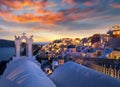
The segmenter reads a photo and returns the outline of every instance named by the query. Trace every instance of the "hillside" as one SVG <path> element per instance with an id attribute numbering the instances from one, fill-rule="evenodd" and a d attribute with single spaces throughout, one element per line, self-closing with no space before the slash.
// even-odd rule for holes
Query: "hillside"
<path id="1" fill-rule="evenodd" d="M 0 39 L 0 47 L 14 47 L 14 41 L 8 40 Z"/>

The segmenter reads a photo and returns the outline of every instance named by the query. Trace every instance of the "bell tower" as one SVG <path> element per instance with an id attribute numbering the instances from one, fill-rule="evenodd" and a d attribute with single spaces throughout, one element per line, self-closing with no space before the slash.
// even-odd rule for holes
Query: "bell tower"
<path id="1" fill-rule="evenodd" d="M 24 34 L 21 36 L 15 36 L 15 57 L 13 58 L 23 58 L 21 57 L 28 58 L 32 58 L 33 56 L 32 49 L 33 39 L 33 35 L 31 35 L 29 39 L 26 35 L 26 33 L 22 33 Z M 26 55 L 22 56 L 24 55 L 21 55 L 21 51 L 22 47 L 21 48 L 22 40 L 25 40 L 26 44 Z"/>

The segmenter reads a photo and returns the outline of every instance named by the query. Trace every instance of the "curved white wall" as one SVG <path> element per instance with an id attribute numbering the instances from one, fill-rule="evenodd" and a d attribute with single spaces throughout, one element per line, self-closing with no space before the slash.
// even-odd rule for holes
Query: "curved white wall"
<path id="1" fill-rule="evenodd" d="M 37 64 L 27 59 L 23 58 L 24 59 L 19 59 L 15 61 L 12 61 L 8 64 L 6 69 L 0 80 L 0 87 L 56 87 L 55 85 L 38 66 Z"/>
<path id="2" fill-rule="evenodd" d="M 120 87 L 120 80 L 115 79 L 111 77 L 107 76 L 104 74 L 99 73 L 93 70 L 78 64 L 71 62 L 67 62 L 69 63 L 64 64 L 56 69 L 52 74 L 50 77 L 56 85 L 58 87 Z"/>

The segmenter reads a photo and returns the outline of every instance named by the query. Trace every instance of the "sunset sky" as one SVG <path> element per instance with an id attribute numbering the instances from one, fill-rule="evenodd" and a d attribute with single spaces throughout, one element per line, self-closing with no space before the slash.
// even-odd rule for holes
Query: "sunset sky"
<path id="1" fill-rule="evenodd" d="M 78 37 L 79 38 L 87 37 L 95 33 L 106 33 L 112 25 L 120 24 L 120 0 L 0 0 L 0 39 L 5 39 L 14 40 L 14 35 L 19 35 L 24 32 L 25 32 L 29 35 L 34 35 L 35 42 L 48 42 L 53 40 L 56 39 L 68 37 L 74 38 Z"/>

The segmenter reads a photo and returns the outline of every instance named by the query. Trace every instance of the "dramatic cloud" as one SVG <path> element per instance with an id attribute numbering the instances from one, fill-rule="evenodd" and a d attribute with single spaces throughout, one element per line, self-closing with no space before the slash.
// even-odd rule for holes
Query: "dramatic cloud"
<path id="1" fill-rule="evenodd" d="M 42 33 L 49 32 L 49 36 L 51 32 L 53 35 L 54 36 L 58 34 L 58 36 L 63 35 L 60 33 L 64 33 L 63 37 L 64 36 L 69 35 L 69 32 L 74 32 L 74 35 L 70 35 L 75 37 L 75 36 L 78 31 L 82 32 L 80 31 L 88 30 L 89 32 L 93 29 L 97 31 L 97 29 L 99 29 L 104 26 L 108 25 L 109 26 L 116 23 L 119 23 L 120 17 L 120 11 L 119 13 L 120 7 L 120 0 L 0 0 L 0 27 L 5 27 L 10 32 L 14 34 L 25 31 L 31 33 L 34 31 L 37 32 L 44 32 Z M 84 36 L 87 34 L 81 34 Z M 0 31 L 2 31 L 1 28 Z M 40 36 L 43 37 L 45 36 Z M 66 31 L 66 35 L 65 33 Z"/>
<path id="2" fill-rule="evenodd" d="M 48 0 L 1 0 L 0 2 L 1 4 L 9 7 L 13 9 L 20 10 L 27 6 L 31 7 L 36 6 L 42 7 L 46 5 L 47 5 Z"/>
<path id="3" fill-rule="evenodd" d="M 59 10 L 55 11 L 50 9 L 51 8 L 58 5 L 59 4 L 55 2 L 51 2 L 48 0 L 18 0 L 20 1 L 12 0 L 5 0 L 0 2 L 1 3 L 0 10 L 0 15 L 4 20 L 9 21 L 20 23 L 26 23 L 35 22 L 39 22 L 41 24 L 50 24 L 63 23 L 69 21 L 79 20 L 87 18 L 92 17 L 92 15 L 97 14 L 95 13 L 101 9 L 105 9 L 100 7 L 99 6 L 97 7 L 91 5 L 94 5 L 102 3 L 98 0 L 65 0 L 61 1 L 64 3 L 73 4 L 79 4 L 77 5 L 81 4 L 86 5 L 84 6 L 83 7 L 85 8 L 78 7 L 80 6 L 75 7 L 71 7 L 66 9 L 62 9 L 62 8 Z M 20 10 L 21 12 L 25 10 L 27 12 L 24 12 L 20 14 L 19 14 L 15 11 L 17 11 Z M 86 6 L 91 6 L 93 7 L 88 8 L 86 7 L 85 6 Z M 117 7 L 119 7 L 120 6 L 116 6 Z M 113 5 L 114 6 L 115 8 L 115 6 Z"/>

